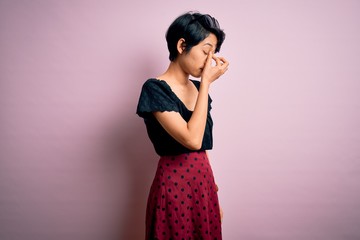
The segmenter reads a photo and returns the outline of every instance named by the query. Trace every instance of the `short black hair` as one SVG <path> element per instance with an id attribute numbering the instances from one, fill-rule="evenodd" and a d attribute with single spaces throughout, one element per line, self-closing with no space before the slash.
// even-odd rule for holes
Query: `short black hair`
<path id="1" fill-rule="evenodd" d="M 185 52 L 189 52 L 193 46 L 197 45 L 198 43 L 202 41 L 212 33 L 217 37 L 217 43 L 215 53 L 220 51 L 221 46 L 225 38 L 225 33 L 220 27 L 218 21 L 213 17 L 208 14 L 202 14 L 198 12 L 188 12 L 184 14 L 177 17 L 169 27 L 166 33 L 166 39 L 169 52 L 169 57 L 170 61 L 174 61 L 178 55 L 177 48 L 177 43 L 179 39 L 184 38 L 186 44 L 185 48 Z"/>

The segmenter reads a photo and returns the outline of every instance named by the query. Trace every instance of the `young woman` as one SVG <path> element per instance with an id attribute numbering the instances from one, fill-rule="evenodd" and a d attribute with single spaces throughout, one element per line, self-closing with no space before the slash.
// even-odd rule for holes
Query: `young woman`
<path id="1" fill-rule="evenodd" d="M 156 174 L 149 193 L 146 215 L 146 239 L 184 239 L 188 240 L 207 239 L 222 239 L 221 232 L 221 223 L 222 213 L 218 202 L 217 187 L 207 155 L 206 150 L 211 149 L 213 144 L 212 133 L 213 122 L 210 113 L 212 100 L 208 94 L 210 85 L 227 71 L 229 63 L 225 58 L 215 56 L 214 53 L 218 52 L 224 40 L 225 36 L 216 19 L 207 14 L 188 12 L 178 17 L 170 26 L 166 34 L 170 63 L 166 71 L 158 77 L 149 79 L 143 84 L 137 108 L 137 114 L 144 119 L 149 137 L 153 144 L 156 152 L 160 157 Z M 201 81 L 190 80 L 189 75 L 201 79 Z"/>

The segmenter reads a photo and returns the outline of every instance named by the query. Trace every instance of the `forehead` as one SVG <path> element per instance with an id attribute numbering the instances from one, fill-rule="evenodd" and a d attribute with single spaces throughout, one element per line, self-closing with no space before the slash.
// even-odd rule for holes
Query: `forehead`
<path id="1" fill-rule="evenodd" d="M 213 48 L 215 48 L 217 43 L 217 39 L 215 35 L 212 33 L 210 33 L 208 37 L 207 37 L 201 42 L 199 43 L 203 46 L 207 46 Z"/>

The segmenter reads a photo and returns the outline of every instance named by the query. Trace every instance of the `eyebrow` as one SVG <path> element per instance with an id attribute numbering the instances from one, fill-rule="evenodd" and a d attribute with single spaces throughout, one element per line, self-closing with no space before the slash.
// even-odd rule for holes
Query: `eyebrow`
<path id="1" fill-rule="evenodd" d="M 203 45 L 208 45 L 212 47 L 214 46 L 210 43 L 206 43 Z"/>

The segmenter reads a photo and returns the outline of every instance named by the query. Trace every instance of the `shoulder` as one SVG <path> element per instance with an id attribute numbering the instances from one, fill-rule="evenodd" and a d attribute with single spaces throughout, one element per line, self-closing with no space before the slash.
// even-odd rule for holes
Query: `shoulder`
<path id="1" fill-rule="evenodd" d="M 143 88 L 144 87 L 160 86 L 161 84 L 161 80 L 159 80 L 155 78 L 151 78 L 147 79 L 143 84 Z"/>
<path id="2" fill-rule="evenodd" d="M 165 93 L 169 92 L 170 89 L 166 82 L 164 80 L 160 80 L 155 78 L 149 78 L 143 83 L 142 90 L 144 91 L 167 92 Z"/>
<path id="3" fill-rule="evenodd" d="M 174 97 L 172 93 L 171 89 L 164 80 L 159 80 L 155 78 L 149 78 L 144 82 L 141 90 L 140 99 L 143 100 L 147 101 L 152 100 L 161 101 L 165 101 L 169 102 L 174 100 Z"/>
<path id="4" fill-rule="evenodd" d="M 176 101 L 167 84 L 163 80 L 159 80 L 154 78 L 150 78 L 144 82 L 142 88 L 139 99 L 137 109 L 137 114 L 142 117 L 148 117 L 150 112 L 162 111 L 160 112 L 167 111 L 175 111 L 179 112 L 178 104 Z"/>

